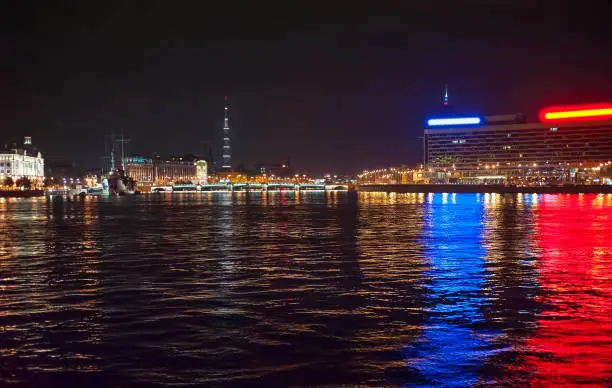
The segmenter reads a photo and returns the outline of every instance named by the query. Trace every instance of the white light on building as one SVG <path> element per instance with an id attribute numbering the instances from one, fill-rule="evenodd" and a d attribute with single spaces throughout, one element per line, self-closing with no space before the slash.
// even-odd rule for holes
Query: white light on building
<path id="1" fill-rule="evenodd" d="M 28 179 L 35 180 L 44 178 L 44 160 L 39 152 L 35 155 L 28 155 L 27 150 L 23 149 L 10 149 L 6 150 L 0 150 L 0 175 L 5 176 L 9 176 L 14 178 L 27 177 Z M 24 144 L 31 144 L 31 137 L 25 137 Z"/>
<path id="2" fill-rule="evenodd" d="M 198 160 L 194 163 L 196 167 L 196 175 L 197 183 L 202 184 L 206 184 L 207 182 L 207 162 L 204 160 Z"/>

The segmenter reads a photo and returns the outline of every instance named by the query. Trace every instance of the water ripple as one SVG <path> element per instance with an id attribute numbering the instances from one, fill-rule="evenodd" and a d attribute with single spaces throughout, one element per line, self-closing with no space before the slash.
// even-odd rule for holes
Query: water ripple
<path id="1" fill-rule="evenodd" d="M 570 385 L 609 386 L 612 378 L 612 243 L 606 231 L 612 226 L 612 195 L 509 195 L 484 194 L 276 193 L 268 195 L 236 193 L 168 194 L 74 200 L 58 198 L 0 199 L 0 385 L 17 386 L 343 386 L 517 386 Z"/>

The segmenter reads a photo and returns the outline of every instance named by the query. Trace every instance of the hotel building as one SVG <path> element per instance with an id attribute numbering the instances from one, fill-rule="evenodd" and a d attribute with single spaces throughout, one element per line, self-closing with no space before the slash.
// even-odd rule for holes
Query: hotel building
<path id="1" fill-rule="evenodd" d="M 522 114 L 512 115 L 480 117 L 449 117 L 428 119 L 424 132 L 425 162 L 428 169 L 444 179 L 454 178 L 466 181 L 489 180 L 494 179 L 510 181 L 528 177 L 553 181 L 589 180 L 596 176 L 606 176 L 612 168 L 612 105 L 601 104 L 594 106 L 551 108 L 541 111 L 539 122 L 527 122 Z"/>
<path id="2" fill-rule="evenodd" d="M 152 185 L 154 182 L 154 168 L 152 159 L 141 157 L 133 156 L 125 158 L 126 175 L 131 178 L 139 185 Z"/>
<path id="3" fill-rule="evenodd" d="M 154 158 L 146 158 L 133 156 L 125 159 L 126 175 L 135 180 L 138 185 L 167 185 L 179 182 L 198 182 L 207 180 L 206 163 L 198 163 L 193 158 L 185 157 L 175 157 L 164 159 L 158 157 Z"/>

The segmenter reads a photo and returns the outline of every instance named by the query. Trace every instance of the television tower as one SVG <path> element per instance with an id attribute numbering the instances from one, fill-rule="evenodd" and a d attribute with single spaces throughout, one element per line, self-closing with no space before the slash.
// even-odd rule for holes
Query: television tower
<path id="1" fill-rule="evenodd" d="M 228 113 L 229 108 L 227 102 L 228 98 L 229 97 L 225 96 L 226 106 L 225 104 L 224 111 L 223 144 L 222 157 L 222 169 L 229 170 L 232 168 L 231 161 L 231 150 L 230 131 Z"/>
<path id="2" fill-rule="evenodd" d="M 443 104 L 444 106 L 448 106 L 449 105 L 448 90 L 448 84 L 445 84 L 444 91 Z"/>

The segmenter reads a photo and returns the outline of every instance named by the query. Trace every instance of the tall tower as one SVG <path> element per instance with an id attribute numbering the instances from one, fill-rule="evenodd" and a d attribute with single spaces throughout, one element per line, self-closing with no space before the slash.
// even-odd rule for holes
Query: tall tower
<path id="1" fill-rule="evenodd" d="M 444 92 L 443 103 L 444 106 L 448 106 L 449 105 L 448 88 L 448 84 L 445 84 Z"/>
<path id="2" fill-rule="evenodd" d="M 222 169 L 229 170 L 232 168 L 231 161 L 231 148 L 230 131 L 228 113 L 229 108 L 227 101 L 229 97 L 225 96 L 226 106 L 225 104 L 224 111 L 223 144 L 222 157 Z"/>

